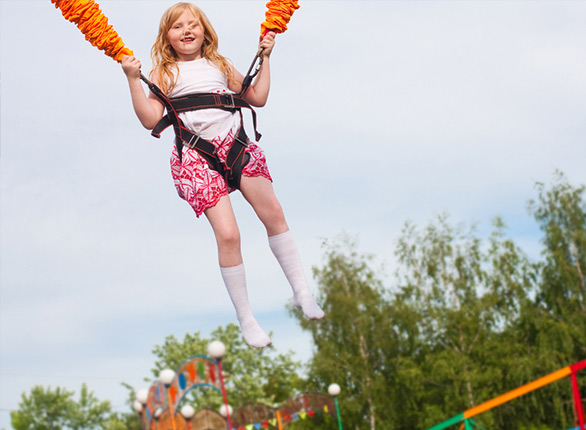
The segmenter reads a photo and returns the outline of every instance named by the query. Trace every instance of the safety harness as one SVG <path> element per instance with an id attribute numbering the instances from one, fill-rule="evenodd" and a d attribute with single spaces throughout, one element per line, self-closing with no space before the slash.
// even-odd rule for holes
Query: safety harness
<path id="1" fill-rule="evenodd" d="M 249 141 L 243 127 L 242 108 L 249 109 L 252 114 L 255 136 L 257 142 L 261 137 L 256 128 L 256 114 L 253 108 L 244 100 L 243 96 L 251 81 L 251 77 L 247 76 L 243 84 L 243 89 L 239 94 L 225 93 L 200 93 L 174 98 L 168 98 L 157 85 L 143 78 L 152 93 L 159 98 L 166 108 L 167 113 L 154 127 L 151 134 L 155 137 L 160 138 L 161 133 L 170 126 L 173 126 L 176 138 L 175 142 L 180 162 L 182 158 L 182 150 L 183 146 L 187 147 L 196 151 L 204 158 L 212 169 L 218 172 L 223 176 L 230 187 L 239 189 L 242 170 L 251 157 L 245 151 Z M 211 108 L 216 108 L 232 112 L 239 111 L 241 119 L 241 125 L 232 145 L 228 151 L 225 164 L 219 159 L 215 145 L 189 130 L 183 123 L 178 114 L 183 112 Z"/>

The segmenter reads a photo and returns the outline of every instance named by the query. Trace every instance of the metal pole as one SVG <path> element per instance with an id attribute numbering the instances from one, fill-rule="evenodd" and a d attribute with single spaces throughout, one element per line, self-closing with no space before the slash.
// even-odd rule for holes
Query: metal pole
<path id="1" fill-rule="evenodd" d="M 339 407 L 337 396 L 334 396 L 334 399 L 336 411 L 339 428 L 339 430 L 343 430 L 342 425 L 341 416 L 340 412 Z"/>
<path id="2" fill-rule="evenodd" d="M 176 426 L 175 422 L 174 415 L 173 407 L 171 398 L 170 387 L 167 390 L 168 403 L 170 415 L 171 416 L 172 426 L 173 430 L 176 430 Z"/>
<path id="3" fill-rule="evenodd" d="M 585 423 L 584 412 L 580 393 L 579 388 L 577 381 L 576 372 L 572 372 L 571 377 L 573 392 L 574 401 L 579 423 L 580 425 L 579 430 L 585 430 Z"/>
<path id="4" fill-rule="evenodd" d="M 221 363 L 221 359 L 217 359 L 221 387 L 226 413 L 227 424 L 228 426 L 228 430 L 231 430 L 232 428 L 228 402 L 225 387 L 222 369 Z"/>

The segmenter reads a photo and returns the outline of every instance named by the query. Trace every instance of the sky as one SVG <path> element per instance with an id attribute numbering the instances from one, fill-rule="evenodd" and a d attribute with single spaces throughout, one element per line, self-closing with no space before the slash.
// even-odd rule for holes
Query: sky
<path id="1" fill-rule="evenodd" d="M 557 168 L 575 185 L 586 183 L 586 1 L 457 0 L 335 1 L 306 0 L 293 16 L 288 31 L 278 37 L 271 59 L 272 85 L 268 105 L 258 111 L 262 146 L 267 156 L 275 188 L 297 242 L 311 289 L 318 291 L 310 270 L 323 264 L 323 243 L 345 234 L 357 238 L 360 253 L 374 254 L 386 273 L 394 268 L 394 245 L 406 220 L 423 226 L 439 213 L 448 213 L 453 222 L 477 223 L 481 235 L 489 232 L 491 219 L 500 215 L 509 227 L 508 234 L 532 257 L 539 258 L 541 232 L 526 209 L 528 200 L 536 196 L 535 181 L 549 182 Z M 177 196 L 170 175 L 171 130 L 157 141 L 139 123 L 132 110 L 126 79 L 119 65 L 85 41 L 78 29 L 62 17 L 49 0 L 0 0 L 0 168 L 0 429 L 11 429 L 9 411 L 17 408 L 22 395 L 36 385 L 65 387 L 78 393 L 84 381 L 99 399 L 111 401 L 115 410 L 127 412 L 125 383 L 144 389 L 155 360 L 151 350 L 171 334 L 180 339 L 198 330 L 204 338 L 218 326 L 237 322 L 219 272 L 213 234 L 205 218 L 196 219 L 190 207 Z M 297 359 L 305 362 L 312 354 L 312 340 L 285 311 L 292 293 L 268 247 L 265 230 L 239 194 L 231 195 L 240 227 L 251 303 L 262 327 L 271 332 L 277 352 L 294 351 Z M 220 37 L 220 51 L 245 73 L 256 52 L 259 30 L 266 9 L 264 0 L 209 0 L 196 3 L 207 13 Z M 126 44 L 142 62 L 144 71 L 151 70 L 149 53 L 162 12 L 175 2 L 163 0 L 100 0 L 100 6 Z"/>

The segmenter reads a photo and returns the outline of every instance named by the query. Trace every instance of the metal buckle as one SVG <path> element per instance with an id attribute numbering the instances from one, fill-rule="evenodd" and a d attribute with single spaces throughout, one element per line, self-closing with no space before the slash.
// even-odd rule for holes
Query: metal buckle
<path id="1" fill-rule="evenodd" d="M 243 146 L 248 147 L 249 143 L 249 141 L 246 142 L 238 138 L 238 136 L 236 136 L 235 138 L 235 142 L 236 141 L 240 142 Z"/>
<path id="2" fill-rule="evenodd" d="M 231 93 L 228 93 L 224 94 L 224 95 L 229 97 L 231 105 L 225 107 L 227 107 L 233 109 L 235 108 L 235 104 L 233 94 Z"/>
<path id="3" fill-rule="evenodd" d="M 197 144 L 198 140 L 199 142 L 200 137 L 199 135 L 193 134 L 193 135 L 190 140 L 186 144 L 189 148 L 194 149 Z M 194 140 L 195 138 L 195 142 Z"/>

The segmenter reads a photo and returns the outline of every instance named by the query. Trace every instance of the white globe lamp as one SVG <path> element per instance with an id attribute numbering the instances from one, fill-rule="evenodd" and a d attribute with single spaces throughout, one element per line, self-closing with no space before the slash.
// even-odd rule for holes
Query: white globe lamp
<path id="1" fill-rule="evenodd" d="M 169 387 L 171 384 L 175 376 L 175 372 L 173 370 L 169 369 L 163 369 L 159 374 L 159 379 L 165 386 Z"/>
<path id="2" fill-rule="evenodd" d="M 214 359 L 218 360 L 222 358 L 225 354 L 226 350 L 225 345 L 220 341 L 213 341 L 209 343 L 207 350 L 209 356 Z"/>
<path id="3" fill-rule="evenodd" d="M 233 409 L 230 405 L 222 405 L 219 410 L 220 415 L 224 416 L 222 417 L 227 417 L 228 413 L 230 415 L 232 415 Z"/>
<path id="4" fill-rule="evenodd" d="M 136 400 L 142 405 L 146 405 L 148 398 L 148 390 L 146 389 L 141 389 L 136 392 Z"/>
<path id="5" fill-rule="evenodd" d="M 190 405 L 185 405 L 181 408 L 180 412 L 183 417 L 187 420 L 189 420 L 194 416 L 195 412 L 194 408 Z"/>
<path id="6" fill-rule="evenodd" d="M 141 403 L 137 400 L 135 400 L 132 405 L 134 410 L 138 413 L 141 413 L 143 408 Z"/>
<path id="7" fill-rule="evenodd" d="M 339 385 L 335 383 L 331 383 L 328 388 L 328 392 L 334 399 L 339 430 L 343 430 L 340 411 L 338 401 L 338 397 L 337 397 L 340 393 L 341 389 Z"/>
<path id="8" fill-rule="evenodd" d="M 341 389 L 339 385 L 335 383 L 332 384 L 328 386 L 328 393 L 332 396 L 338 396 L 340 393 Z"/>

